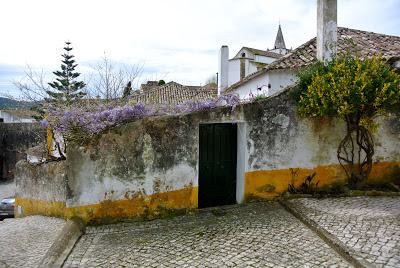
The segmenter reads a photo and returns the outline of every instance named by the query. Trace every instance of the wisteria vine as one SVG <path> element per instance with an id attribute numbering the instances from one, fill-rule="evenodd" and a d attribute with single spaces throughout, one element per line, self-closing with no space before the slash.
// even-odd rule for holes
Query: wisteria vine
<path id="1" fill-rule="evenodd" d="M 78 139 L 95 135 L 100 133 L 106 129 L 139 119 L 151 116 L 170 115 L 179 115 L 184 114 L 221 107 L 231 107 L 232 111 L 240 102 L 239 96 L 231 94 L 227 94 L 214 99 L 199 102 L 191 101 L 173 106 L 169 105 L 145 105 L 141 102 L 134 105 L 127 105 L 114 107 L 109 105 L 101 105 L 91 109 L 83 107 L 76 107 L 66 110 L 51 108 L 48 109 L 48 115 L 46 119 L 41 121 L 41 125 L 46 128 L 50 127 L 56 131 L 62 132 L 67 139 Z"/>

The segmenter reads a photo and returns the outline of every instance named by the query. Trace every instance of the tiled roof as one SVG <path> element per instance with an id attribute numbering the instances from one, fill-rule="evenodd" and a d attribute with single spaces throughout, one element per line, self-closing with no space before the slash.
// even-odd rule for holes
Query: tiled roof
<path id="1" fill-rule="evenodd" d="M 179 84 L 175 82 L 169 82 L 169 83 L 134 93 L 131 97 L 134 101 L 143 103 L 148 104 L 178 104 L 183 103 L 189 101 L 202 101 L 214 98 L 217 96 L 217 89 L 209 86 L 186 86 Z"/>
<path id="2" fill-rule="evenodd" d="M 387 35 L 340 27 L 338 30 L 338 53 L 351 51 L 356 52 L 362 57 L 369 57 L 379 53 L 385 58 L 389 59 L 393 57 L 400 57 L 400 37 Z M 296 49 L 291 53 L 274 62 L 267 67 L 269 69 L 279 69 L 296 68 L 308 65 L 316 60 L 316 38 L 314 38 Z"/>
<path id="3" fill-rule="evenodd" d="M 253 54 L 258 55 L 270 57 L 275 58 L 280 58 L 284 55 L 281 55 L 281 54 L 266 50 L 262 50 L 248 47 L 243 47 L 243 49 L 246 49 L 252 52 Z"/>
<path id="4" fill-rule="evenodd" d="M 400 59 L 400 37 L 352 29 L 339 27 L 338 30 L 338 53 L 352 51 L 357 52 L 362 57 L 369 57 L 378 54 L 389 60 L 394 58 L 396 59 Z M 310 40 L 279 59 L 268 65 L 264 68 L 246 77 L 242 80 L 230 86 L 226 91 L 227 92 L 231 91 L 250 80 L 271 70 L 280 69 L 297 69 L 311 64 L 316 61 L 316 37 Z"/>

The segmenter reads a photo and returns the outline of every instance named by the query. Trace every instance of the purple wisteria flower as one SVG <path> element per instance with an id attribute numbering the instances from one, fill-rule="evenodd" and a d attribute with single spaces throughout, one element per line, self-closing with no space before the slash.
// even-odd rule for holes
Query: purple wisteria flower
<path id="1" fill-rule="evenodd" d="M 44 119 L 45 120 L 41 120 L 40 123 L 41 127 L 46 128 L 49 126 L 49 122 L 48 121 Z"/>
<path id="2" fill-rule="evenodd" d="M 51 126 L 56 130 L 64 133 L 69 134 L 79 131 L 91 135 L 97 134 L 108 128 L 145 117 L 157 115 L 176 115 L 211 109 L 219 107 L 231 107 L 233 109 L 241 102 L 237 95 L 223 95 L 216 99 L 199 102 L 191 101 L 180 104 L 175 106 L 163 105 L 154 106 L 141 104 L 120 106 L 115 107 L 102 105 L 90 110 L 90 109 L 79 108 L 75 107 L 68 110 L 52 109 L 48 109 L 48 120 L 42 120 L 41 124 L 45 127 Z"/>

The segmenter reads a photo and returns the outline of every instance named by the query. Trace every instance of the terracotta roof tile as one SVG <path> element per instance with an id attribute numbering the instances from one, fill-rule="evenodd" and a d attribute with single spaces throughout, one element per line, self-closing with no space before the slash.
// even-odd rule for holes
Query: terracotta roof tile
<path id="1" fill-rule="evenodd" d="M 400 36 L 392 36 L 370 32 L 338 27 L 338 53 L 348 52 L 350 51 L 358 53 L 362 57 L 370 57 L 376 54 L 380 54 L 385 58 L 389 59 L 393 57 L 400 57 Z M 293 51 L 293 52 L 286 55 L 266 67 L 267 70 L 277 69 L 298 68 L 313 63 L 316 59 L 316 38 L 314 38 L 309 41 Z"/>
<path id="2" fill-rule="evenodd" d="M 253 54 L 258 55 L 270 57 L 275 58 L 280 58 L 284 55 L 281 55 L 281 54 L 266 50 L 262 50 L 248 47 L 243 47 L 243 49 L 246 49 L 252 52 Z"/>
<path id="3" fill-rule="evenodd" d="M 186 86 L 179 84 L 175 82 L 170 82 L 161 86 L 156 86 L 152 88 L 132 94 L 131 98 L 135 101 L 147 104 L 178 104 L 183 103 L 189 101 L 203 101 L 217 97 L 217 89 L 207 86 Z"/>

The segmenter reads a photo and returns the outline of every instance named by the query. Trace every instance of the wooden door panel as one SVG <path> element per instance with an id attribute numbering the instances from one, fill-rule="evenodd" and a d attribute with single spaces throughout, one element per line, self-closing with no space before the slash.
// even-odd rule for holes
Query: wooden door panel
<path id="1" fill-rule="evenodd" d="M 235 203 L 236 189 L 236 124 L 208 124 L 206 125 L 200 125 L 199 142 L 199 207 L 203 207 L 230 204 Z"/>

